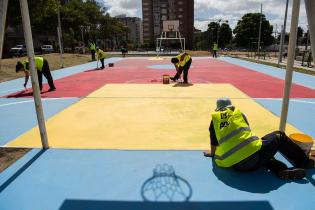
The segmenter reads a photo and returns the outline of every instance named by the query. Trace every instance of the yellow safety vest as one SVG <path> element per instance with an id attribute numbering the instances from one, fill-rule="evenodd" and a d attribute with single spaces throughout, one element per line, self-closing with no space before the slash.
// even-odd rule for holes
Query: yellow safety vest
<path id="1" fill-rule="evenodd" d="M 42 57 L 35 57 L 35 67 L 38 71 L 42 71 L 43 66 L 44 62 L 44 58 Z M 29 62 L 28 60 L 24 60 L 22 63 L 24 67 L 25 70 L 28 71 L 29 71 Z"/>
<path id="2" fill-rule="evenodd" d="M 98 59 L 102 59 L 106 57 L 106 54 L 103 50 L 99 49 L 96 51 Z"/>
<path id="3" fill-rule="evenodd" d="M 213 50 L 218 51 L 218 44 L 214 44 L 213 49 Z"/>
<path id="4" fill-rule="evenodd" d="M 90 48 L 91 52 L 93 49 L 95 52 L 96 48 L 96 44 L 92 43 L 90 44 Z"/>
<path id="5" fill-rule="evenodd" d="M 256 152 L 261 148 L 262 144 L 262 140 L 253 134 L 250 128 L 246 122 L 240 110 L 236 108 L 233 110 L 228 108 L 224 110 L 212 113 L 212 117 L 215 133 L 219 144 L 216 149 L 215 154 L 215 161 L 218 166 L 223 167 L 229 167 L 241 161 L 250 156 Z"/>
<path id="6" fill-rule="evenodd" d="M 176 58 L 180 61 L 179 62 L 177 65 L 178 67 L 182 67 L 186 65 L 185 64 L 191 59 L 191 56 L 187 54 L 185 56 L 183 60 L 181 62 L 181 56 L 185 53 L 181 53 L 183 54 L 179 54 Z"/>

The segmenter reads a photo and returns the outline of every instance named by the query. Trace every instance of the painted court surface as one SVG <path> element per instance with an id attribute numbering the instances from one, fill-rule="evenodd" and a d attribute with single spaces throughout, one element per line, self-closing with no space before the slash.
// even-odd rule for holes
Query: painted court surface
<path id="1" fill-rule="evenodd" d="M 24 80 L 20 79 L 0 84 L 0 145 L 11 147 L 29 147 L 34 149 L 0 175 L 0 210 L 22 209 L 27 210 L 66 210 L 89 209 L 97 210 L 106 209 L 144 209 L 257 209 L 261 210 L 300 209 L 315 209 L 315 170 L 308 170 L 306 179 L 296 182 L 280 180 L 265 170 L 244 174 L 218 168 L 213 165 L 212 160 L 203 157 L 202 151 L 209 148 L 209 136 L 208 127 L 217 97 L 230 97 L 233 103 L 245 113 L 254 132 L 260 136 L 278 129 L 284 81 L 284 71 L 274 68 L 229 58 L 214 59 L 204 58 L 194 58 L 189 75 L 190 85 L 172 83 L 168 85 L 162 85 L 162 74 L 173 75 L 175 70 L 170 64 L 170 59 L 134 58 L 121 59 L 115 58 L 106 61 L 115 63 L 115 67 L 102 70 L 95 70 L 96 62 L 53 72 L 57 91 L 41 93 L 49 141 L 51 149 L 43 151 L 39 149 L 41 145 L 32 98 L 31 88 L 25 91 L 21 89 Z M 295 73 L 292 89 L 287 133 L 302 132 L 315 137 L 313 118 L 315 111 L 315 78 L 311 76 Z M 285 161 L 279 153 L 278 158 Z"/>

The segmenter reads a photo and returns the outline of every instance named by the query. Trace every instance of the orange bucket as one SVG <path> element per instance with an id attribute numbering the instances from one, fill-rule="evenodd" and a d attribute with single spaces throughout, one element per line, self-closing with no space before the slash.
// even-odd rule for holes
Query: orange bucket
<path id="1" fill-rule="evenodd" d="M 168 75 L 163 75 L 163 84 L 170 84 L 170 76 Z"/>
<path id="2" fill-rule="evenodd" d="M 295 133 L 294 133 L 289 136 L 289 137 L 305 152 L 305 154 L 309 155 L 311 151 L 314 141 L 312 137 L 305 134 Z"/>

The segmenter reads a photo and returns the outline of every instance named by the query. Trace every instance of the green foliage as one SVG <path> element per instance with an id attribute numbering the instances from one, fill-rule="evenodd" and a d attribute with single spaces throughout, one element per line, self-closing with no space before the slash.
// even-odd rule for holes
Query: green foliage
<path id="1" fill-rule="evenodd" d="M 194 49 L 197 50 L 211 50 L 214 43 L 215 42 L 217 42 L 218 36 L 219 34 L 219 48 L 223 48 L 230 44 L 232 39 L 232 30 L 228 24 L 226 23 L 219 24 L 218 22 L 209 22 L 207 31 L 198 33 L 194 35 Z"/>
<path id="2" fill-rule="evenodd" d="M 233 32 L 235 35 L 235 42 L 237 46 L 242 47 L 248 47 L 251 38 L 256 40 L 257 42 L 259 35 L 259 30 L 260 18 L 261 14 L 259 13 L 248 13 L 243 16 L 241 20 L 239 20 L 236 27 Z M 266 47 L 272 44 L 274 39 L 273 38 L 272 33 L 273 29 L 273 25 L 272 27 L 267 19 L 263 13 L 262 18 L 261 43 L 262 41 Z"/>
<path id="3" fill-rule="evenodd" d="M 114 18 L 110 17 L 106 12 L 106 8 L 102 7 L 96 0 L 71 0 L 66 3 L 61 4 L 59 0 L 28 0 L 31 23 L 34 36 L 39 35 L 52 35 L 57 36 L 57 28 L 58 22 L 57 15 L 58 9 L 60 10 L 61 22 L 65 47 L 75 47 L 82 38 L 82 33 L 83 31 L 85 45 L 89 40 L 104 39 L 115 39 L 116 43 L 126 42 L 125 38 L 129 30 L 128 28 Z M 20 11 L 19 0 L 10 0 L 8 14 L 7 25 L 13 27 L 21 24 L 21 15 Z"/>

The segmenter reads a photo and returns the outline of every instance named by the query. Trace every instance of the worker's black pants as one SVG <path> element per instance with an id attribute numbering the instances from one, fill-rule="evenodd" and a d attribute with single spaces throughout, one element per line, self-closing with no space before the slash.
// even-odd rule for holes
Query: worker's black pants
<path id="1" fill-rule="evenodd" d="M 51 74 L 48 62 L 46 59 L 44 59 L 43 66 L 41 71 L 37 71 L 39 84 L 40 90 L 42 90 L 42 75 L 44 75 L 48 82 L 50 89 L 56 89 L 54 85 L 53 79 Z"/>
<path id="2" fill-rule="evenodd" d="M 297 145 L 283 132 L 276 131 L 266 135 L 262 138 L 262 146 L 260 150 L 251 156 L 247 158 L 239 163 L 233 166 L 234 169 L 241 171 L 248 171 L 255 170 L 261 167 L 265 167 L 276 174 L 288 168 L 286 165 L 280 161 L 275 159 L 274 157 L 277 152 L 279 152 L 291 162 L 294 167 L 302 168 L 306 167 L 309 161 L 308 157 L 301 148 Z"/>
<path id="3" fill-rule="evenodd" d="M 104 58 L 102 58 L 101 60 L 100 58 L 101 65 L 102 63 L 101 69 L 104 69 L 105 67 L 104 62 Z"/>
<path id="4" fill-rule="evenodd" d="M 217 56 L 217 51 L 215 50 L 213 50 L 213 53 L 212 55 L 215 59 Z"/>
<path id="5" fill-rule="evenodd" d="M 185 83 L 188 83 L 188 72 L 190 68 L 192 61 L 192 59 L 190 59 L 183 67 L 179 67 L 178 70 L 178 71 L 174 77 L 174 80 L 178 80 L 180 77 L 183 71 L 183 78 Z"/>
<path id="6" fill-rule="evenodd" d="M 91 50 L 92 61 L 95 61 L 95 50 Z"/>

